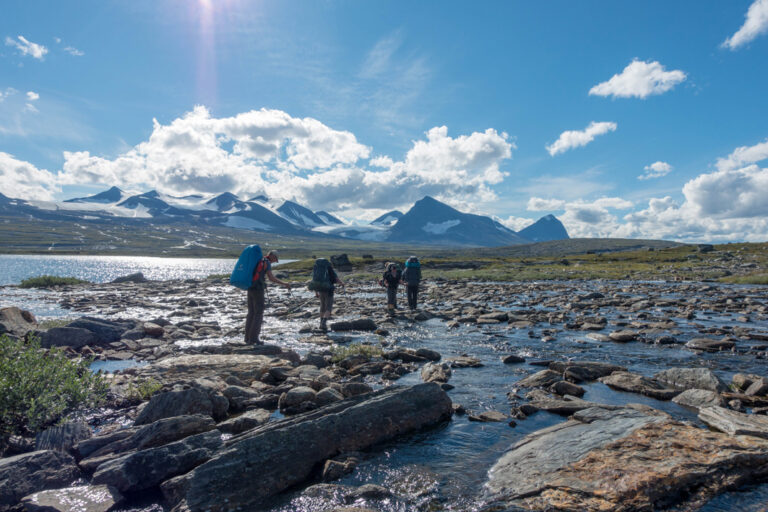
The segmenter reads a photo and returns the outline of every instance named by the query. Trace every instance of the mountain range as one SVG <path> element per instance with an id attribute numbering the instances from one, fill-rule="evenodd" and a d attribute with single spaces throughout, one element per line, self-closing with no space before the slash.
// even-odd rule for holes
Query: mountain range
<path id="1" fill-rule="evenodd" d="M 547 215 L 519 232 L 513 231 L 490 217 L 461 212 L 431 197 L 427 196 L 418 201 L 405 213 L 396 210 L 387 213 L 366 225 L 348 224 L 325 211 L 314 211 L 293 201 L 283 201 L 276 208 L 267 197 L 260 196 L 244 201 L 228 192 L 213 196 L 194 195 L 184 196 L 173 196 L 151 191 L 131 196 L 116 186 L 94 195 L 53 202 L 13 199 L 0 194 L 0 211 L 5 215 L 76 222 L 142 223 L 166 224 L 186 222 L 197 225 L 211 225 L 289 235 L 305 235 L 348 238 L 363 240 L 466 246 L 503 246 L 569 238 L 567 231 L 556 217 Z"/>

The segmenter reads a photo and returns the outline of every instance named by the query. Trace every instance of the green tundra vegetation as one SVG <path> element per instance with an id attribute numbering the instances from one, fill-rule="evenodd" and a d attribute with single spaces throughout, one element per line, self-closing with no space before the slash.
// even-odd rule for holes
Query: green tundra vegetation
<path id="1" fill-rule="evenodd" d="M 22 280 L 18 287 L 25 288 L 46 288 L 65 285 L 86 284 L 90 282 L 72 277 L 64 277 L 48 275 L 44 275 L 42 276 L 34 277 Z"/>
<path id="2" fill-rule="evenodd" d="M 635 246 L 618 244 L 611 248 L 606 240 L 591 245 L 582 239 L 504 248 L 455 250 L 434 254 L 419 252 L 424 279 L 464 279 L 486 281 L 584 280 L 598 279 L 619 280 L 712 280 L 740 284 L 768 284 L 768 243 L 747 243 L 715 245 L 711 251 L 702 249 L 695 245 L 666 244 L 656 246 L 642 243 L 647 241 L 633 241 Z M 403 251 L 399 254 L 383 257 L 379 255 L 373 260 L 354 256 L 350 258 L 354 270 L 344 275 L 345 281 L 366 281 L 380 278 L 385 262 L 391 260 L 403 262 L 411 252 Z M 305 279 L 311 271 L 313 259 L 305 259 L 281 265 L 277 270 L 296 282 Z"/>
<path id="3" fill-rule="evenodd" d="M 27 341 L 2 335 L 0 339 L 0 445 L 9 435 L 22 434 L 27 435 L 36 433 L 83 407 L 92 407 L 102 403 L 109 387 L 101 374 L 94 374 L 89 370 L 90 361 L 82 359 L 69 359 L 61 348 L 42 349 L 36 337 Z"/>

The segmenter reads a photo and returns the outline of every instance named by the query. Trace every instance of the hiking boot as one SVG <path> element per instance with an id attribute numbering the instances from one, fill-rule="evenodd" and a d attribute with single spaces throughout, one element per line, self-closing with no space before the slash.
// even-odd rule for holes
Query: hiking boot
<path id="1" fill-rule="evenodd" d="M 324 332 L 327 332 L 328 328 L 327 327 L 327 320 L 326 318 L 322 318 L 320 322 L 320 330 Z"/>

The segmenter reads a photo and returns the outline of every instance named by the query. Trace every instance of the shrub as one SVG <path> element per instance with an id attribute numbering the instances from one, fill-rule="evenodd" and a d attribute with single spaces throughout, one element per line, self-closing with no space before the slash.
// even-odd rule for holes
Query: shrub
<path id="1" fill-rule="evenodd" d="M 38 339 L 34 338 L 27 342 L 4 335 L 0 337 L 0 438 L 14 434 L 29 434 L 39 431 L 79 408 L 98 405 L 105 398 L 108 387 L 101 374 L 93 374 L 89 368 L 90 360 L 69 360 L 61 348 L 41 349 Z"/>
<path id="2" fill-rule="evenodd" d="M 354 355 L 363 355 L 370 359 L 370 358 L 379 357 L 382 355 L 382 350 L 380 346 L 369 345 L 358 343 L 353 343 L 347 346 L 336 346 L 332 348 L 332 362 L 337 363 L 349 356 Z"/>
<path id="3" fill-rule="evenodd" d="M 163 387 L 162 383 L 154 379 L 150 378 L 149 379 L 143 380 L 137 383 L 133 382 L 128 386 L 125 396 L 127 399 L 133 402 L 141 402 L 149 399 Z"/>
<path id="4" fill-rule="evenodd" d="M 86 284 L 90 283 L 87 281 L 72 277 L 65 277 L 46 275 L 26 279 L 21 281 L 18 287 L 25 288 L 44 288 L 63 285 Z"/>

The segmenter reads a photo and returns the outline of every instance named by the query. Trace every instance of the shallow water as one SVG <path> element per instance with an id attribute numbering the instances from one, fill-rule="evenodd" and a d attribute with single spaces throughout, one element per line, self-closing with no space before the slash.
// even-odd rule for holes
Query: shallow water
<path id="1" fill-rule="evenodd" d="M 200 279 L 212 274 L 221 274 L 231 272 L 236 259 L 139 257 L 131 256 L 86 256 L 10 255 L 0 255 L 0 285 L 17 284 L 24 279 L 44 275 L 53 275 L 65 277 L 74 277 L 96 283 L 106 283 L 118 277 L 141 271 L 148 280 L 164 280 L 193 278 Z"/>
<path id="2" fill-rule="evenodd" d="M 512 329 L 507 324 L 465 325 L 451 331 L 441 319 L 418 323 L 399 321 L 384 338 L 368 333 L 330 334 L 339 343 L 357 342 L 384 343 L 403 347 L 435 349 L 446 358 L 467 354 L 482 360 L 482 368 L 453 369 L 451 399 L 475 413 L 492 409 L 508 414 L 510 406 L 506 393 L 517 392 L 516 381 L 543 368 L 526 363 L 503 365 L 499 357 L 516 352 L 530 360 L 585 360 L 610 362 L 647 376 L 671 367 L 709 367 L 728 383 L 735 372 L 765 374 L 765 360 L 743 352 L 699 353 L 687 349 L 681 344 L 657 345 L 634 342 L 627 343 L 597 342 L 587 337 L 588 332 L 567 330 L 563 326 L 544 323 L 525 329 Z M 562 416 L 540 411 L 512 427 L 505 423 L 477 423 L 456 415 L 449 423 L 366 450 L 362 461 L 353 473 L 334 483 L 356 485 L 375 482 L 390 489 L 403 498 L 370 504 L 374 509 L 388 512 L 412 510 L 477 510 L 488 470 L 512 444 L 533 431 L 564 421 Z M 526 284 L 523 292 L 499 302 L 499 296 L 475 294 L 472 300 L 494 309 L 555 311 L 563 306 L 560 297 L 581 295 L 609 285 L 611 296 L 644 298 L 633 282 L 589 282 Z M 196 296 L 209 299 L 210 308 L 193 319 L 199 321 L 216 321 L 221 327 L 221 336 L 212 339 L 177 342 L 180 347 L 238 341 L 240 335 L 229 332 L 243 323 L 246 305 L 231 287 L 219 282 L 203 282 Z M 659 305 L 641 311 L 657 320 L 669 316 L 677 323 L 672 335 L 681 342 L 701 336 L 700 329 L 739 325 L 768 333 L 768 316 L 755 314 L 749 323 L 738 322 L 738 311 L 718 312 L 697 308 L 695 318 L 688 320 L 676 316 L 678 309 Z M 663 410 L 677 419 L 700 425 L 695 413 L 669 401 L 660 401 L 637 394 L 618 392 L 596 381 L 585 385 L 585 400 L 611 404 L 642 403 Z M 289 320 L 267 315 L 264 328 L 264 340 L 304 353 L 316 349 L 299 330 L 317 320 Z M 712 512 L 731 510 L 758 511 L 768 498 L 768 485 L 720 495 L 701 510 Z M 267 509 L 273 512 L 322 511 L 341 504 L 299 495 L 304 486 L 277 498 Z M 13 290 L 35 312 L 52 316 L 90 314 L 55 309 L 62 298 L 59 292 Z M 160 296 L 148 303 L 109 313 L 105 316 L 148 318 L 167 315 L 176 298 Z M 647 283 L 656 300 L 684 298 L 693 304 L 698 297 L 689 297 L 684 284 Z M 349 299 L 355 297 L 383 297 L 381 290 L 372 285 L 351 295 L 337 294 L 337 318 L 350 318 Z M 615 322 L 638 320 L 638 313 L 604 306 L 597 313 L 609 319 L 606 333 L 616 328 Z M 735 290 L 764 305 L 766 289 L 713 285 L 714 289 Z M 270 288 L 271 312 L 280 308 L 287 291 Z M 405 376 L 394 384 L 409 385 L 421 382 L 419 371 Z M 311 292 L 296 290 L 293 296 L 309 301 L 307 307 L 316 308 Z M 740 350 L 766 344 L 762 342 L 745 340 L 738 343 Z M 137 504 L 123 510 L 159 510 L 156 505 Z M 427 303 L 431 312 L 449 308 L 450 304 Z M 555 330 L 552 341 L 543 341 L 544 331 Z M 170 319 L 176 323 L 189 319 L 182 316 Z M 370 383 L 379 388 L 383 383 L 374 378 Z M 577 313 L 594 314 L 588 308 Z M 97 289 L 77 293 L 100 293 Z"/>

